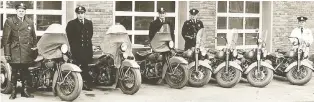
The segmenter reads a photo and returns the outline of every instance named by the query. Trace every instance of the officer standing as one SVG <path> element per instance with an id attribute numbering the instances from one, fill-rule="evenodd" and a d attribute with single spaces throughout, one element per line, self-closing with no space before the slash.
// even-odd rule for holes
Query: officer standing
<path id="1" fill-rule="evenodd" d="M 172 23 L 172 21 L 166 20 L 165 15 L 166 17 L 166 12 L 164 8 L 160 8 L 156 11 L 159 13 L 159 17 L 158 17 L 153 21 L 150 23 L 149 30 L 149 37 L 150 41 L 154 38 L 155 34 L 159 31 L 163 24 L 168 24 L 170 27 L 170 31 L 173 42 L 174 40 L 174 27 Z"/>
<path id="2" fill-rule="evenodd" d="M 306 20 L 309 18 L 301 16 L 299 17 L 297 17 L 299 26 L 292 31 L 290 37 L 295 37 L 299 38 L 301 42 L 305 43 L 306 45 L 305 55 L 309 55 L 309 47 L 313 42 L 313 38 L 312 31 L 308 28 L 306 28 L 305 23 L 306 25 Z M 288 39 L 294 44 L 292 45 L 296 45 L 297 43 L 297 39 L 293 38 Z M 296 48 L 296 46 L 293 47 Z"/>
<path id="3" fill-rule="evenodd" d="M 22 3 L 15 5 L 15 7 L 17 14 L 17 15 L 10 17 L 6 20 L 4 25 L 2 42 L 4 47 L 4 51 L 5 57 L 8 62 L 12 68 L 11 83 L 13 89 L 11 93 L 11 95 L 9 99 L 15 99 L 16 97 L 17 89 L 16 91 L 17 81 L 17 73 L 19 69 L 21 74 L 22 86 L 23 90 L 21 93 L 22 98 L 23 97 L 31 98 L 35 97 L 29 93 L 27 89 L 29 86 L 30 73 L 28 69 L 29 65 L 33 62 L 35 55 L 34 57 L 35 51 L 34 53 L 33 48 L 35 48 L 36 44 L 36 36 L 34 26 L 34 24 L 32 20 L 25 16 L 26 10 L 26 6 Z"/>
<path id="4" fill-rule="evenodd" d="M 185 50 L 187 50 L 195 46 L 196 44 L 196 35 L 198 31 L 202 28 L 204 28 L 203 23 L 203 22 L 198 19 L 197 18 L 199 11 L 198 10 L 193 8 L 189 11 L 190 15 L 190 20 L 186 20 L 184 23 L 183 27 L 182 28 L 182 35 L 185 41 Z"/>
<path id="5" fill-rule="evenodd" d="M 66 29 L 66 31 L 68 38 L 74 63 L 78 65 L 83 70 L 82 75 L 84 82 L 83 89 L 88 91 L 92 91 L 92 88 L 91 90 L 90 86 L 92 82 L 92 79 L 88 72 L 89 71 L 88 64 L 91 63 L 93 54 L 92 47 L 92 42 L 91 40 L 93 36 L 93 25 L 92 21 L 86 19 L 85 16 L 86 9 L 82 6 L 80 6 L 75 9 L 76 15 L 77 13 L 77 18 L 68 22 Z"/>

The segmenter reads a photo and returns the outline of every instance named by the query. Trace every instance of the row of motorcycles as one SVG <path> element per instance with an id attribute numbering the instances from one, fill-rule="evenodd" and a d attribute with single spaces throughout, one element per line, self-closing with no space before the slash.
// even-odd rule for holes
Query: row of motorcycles
<path id="1" fill-rule="evenodd" d="M 310 81 L 314 69 L 311 61 L 307 60 L 308 55 L 304 54 L 306 46 L 299 38 L 293 38 L 298 40 L 297 47 L 295 50 L 287 52 L 278 49 L 274 54 L 269 54 L 266 49 L 265 40 L 259 36 L 255 37 L 257 47 L 247 51 L 236 49 L 235 47 L 237 39 L 237 33 L 230 36 L 222 37 L 226 43 L 226 47 L 221 50 L 212 50 L 204 48 L 201 43 L 202 37 L 204 33 L 204 29 L 200 29 L 195 37 L 196 46 L 186 51 L 174 49 L 174 43 L 171 39 L 169 25 L 164 24 L 148 45 L 151 49 L 147 51 L 140 51 L 133 54 L 132 49 L 131 42 L 125 28 L 121 25 L 117 24 L 110 27 L 104 35 L 103 41 L 100 46 L 94 48 L 93 64 L 89 64 L 90 69 L 89 73 L 92 77 L 95 84 L 101 86 L 119 88 L 125 94 L 134 94 L 138 92 L 141 86 L 142 80 L 151 82 L 156 84 L 167 83 L 171 88 L 180 89 L 188 85 L 195 87 L 201 87 L 207 84 L 213 77 L 221 87 L 230 88 L 235 86 L 242 78 L 246 78 L 251 85 L 255 87 L 265 87 L 270 83 L 275 74 L 281 76 L 287 77 L 290 83 L 298 85 L 304 85 Z M 83 83 L 82 78 L 80 74 L 81 70 L 78 66 L 74 65 L 69 49 L 67 38 L 65 32 L 57 33 L 51 33 L 47 32 L 42 36 L 37 45 L 38 49 L 38 55 L 33 66 L 29 68 L 32 75 L 32 85 L 34 89 L 47 88 L 51 88 L 55 96 L 59 96 L 62 100 L 69 101 L 75 100 L 79 95 L 82 89 Z M 12 88 L 10 85 L 11 75 L 10 66 L 1 58 L 1 92 L 7 94 L 11 92 Z M 51 27 L 52 30 L 62 26 L 57 24 L 50 25 L 57 27 Z"/>

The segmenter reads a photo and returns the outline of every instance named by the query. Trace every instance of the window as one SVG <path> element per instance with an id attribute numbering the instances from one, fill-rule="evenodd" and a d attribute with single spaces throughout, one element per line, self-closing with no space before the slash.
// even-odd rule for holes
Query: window
<path id="1" fill-rule="evenodd" d="M 2 32 L 4 21 L 9 17 L 16 16 L 15 5 L 21 3 L 21 2 L 25 4 L 27 8 L 26 12 L 26 16 L 31 19 L 33 20 L 35 27 L 37 36 L 38 35 L 40 37 L 50 24 L 54 23 L 58 23 L 63 25 L 64 27 L 66 24 L 66 17 L 62 14 L 66 14 L 65 8 L 66 2 L 64 1 L 13 1 L 3 0 L 0 2 L 1 20 L 2 25 L 1 23 L 0 35 L 2 36 L 3 30 Z"/>
<path id="2" fill-rule="evenodd" d="M 114 23 L 119 23 L 125 27 L 128 32 L 130 40 L 132 41 L 133 47 L 138 48 L 143 48 L 146 43 L 149 39 L 148 35 L 150 22 L 154 20 L 158 16 L 157 9 L 161 7 L 162 7 L 167 11 L 166 18 L 167 20 L 172 21 L 175 27 L 173 28 L 176 28 L 177 24 L 176 25 L 177 15 L 176 17 L 177 13 L 176 11 L 177 7 L 177 2 L 175 1 L 115 1 Z M 176 34 L 176 29 L 175 32 Z"/>
<path id="3" fill-rule="evenodd" d="M 237 48 L 252 48 L 256 46 L 255 44 L 256 40 L 257 39 L 253 39 L 260 33 L 261 27 L 261 17 L 262 17 L 260 12 L 262 3 L 259 1 L 217 1 L 217 32 L 216 37 L 217 35 L 216 45 L 218 49 L 223 47 L 224 45 L 225 47 L 225 41 L 220 37 L 226 37 L 227 32 L 228 33 L 237 32 L 238 39 L 237 40 Z"/>

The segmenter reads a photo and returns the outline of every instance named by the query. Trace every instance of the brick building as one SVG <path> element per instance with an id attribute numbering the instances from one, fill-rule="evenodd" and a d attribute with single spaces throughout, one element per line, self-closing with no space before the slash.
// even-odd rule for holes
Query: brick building
<path id="1" fill-rule="evenodd" d="M 93 42 L 96 46 L 99 44 L 103 34 L 107 31 L 108 27 L 118 22 L 124 25 L 129 32 L 129 36 L 135 48 L 143 48 L 143 44 L 148 38 L 148 28 L 149 24 L 157 15 L 157 8 L 163 7 L 168 11 L 167 15 L 175 24 L 176 46 L 178 48 L 183 49 L 184 41 L 181 35 L 181 29 L 185 20 L 189 18 L 188 10 L 192 8 L 200 9 L 199 17 L 204 23 L 206 33 L 203 38 L 207 39 L 202 43 L 211 48 L 220 48 L 225 45 L 223 39 L 213 39 L 217 36 L 225 36 L 226 33 L 230 33 L 232 28 L 236 28 L 239 38 L 237 44 L 239 48 L 250 48 L 255 47 L 253 37 L 260 33 L 267 35 L 267 46 L 268 50 L 273 51 L 278 48 L 284 48 L 288 49 L 291 45 L 286 37 L 289 36 L 293 28 L 297 26 L 296 16 L 307 16 L 309 19 L 307 25 L 314 32 L 314 8 L 313 1 L 22 1 L 31 8 L 27 12 L 28 16 L 32 18 L 35 22 L 37 35 L 41 35 L 44 30 L 52 23 L 59 23 L 66 26 L 67 22 L 75 18 L 75 14 L 74 9 L 79 5 L 85 6 L 87 10 L 86 14 L 88 19 L 92 20 L 94 24 L 94 33 Z M 0 0 L 1 26 L 0 35 L 2 35 L 3 24 L 5 19 L 15 13 L 14 5 L 17 1 Z M 311 52 L 314 51 L 313 45 Z"/>

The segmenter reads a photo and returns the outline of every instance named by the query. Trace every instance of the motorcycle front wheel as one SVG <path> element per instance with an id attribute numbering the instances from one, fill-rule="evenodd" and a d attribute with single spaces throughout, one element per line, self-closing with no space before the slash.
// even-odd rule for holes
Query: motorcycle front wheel
<path id="1" fill-rule="evenodd" d="M 286 76 L 290 83 L 294 85 L 303 85 L 307 83 L 311 80 L 312 76 L 312 70 L 309 68 L 304 66 L 300 66 L 299 71 L 298 72 L 297 66 L 297 65 L 295 66 L 286 73 Z"/>
<path id="2" fill-rule="evenodd" d="M 119 84 L 121 91 L 125 94 L 133 95 L 134 94 L 138 91 L 141 85 L 141 74 L 139 69 L 131 68 L 125 68 L 127 67 L 123 68 L 122 73 L 124 73 L 123 76 L 118 76 L 122 79 L 120 79 L 118 84 Z"/>
<path id="3" fill-rule="evenodd" d="M 82 90 L 83 84 L 83 82 L 81 74 L 77 72 L 71 72 L 65 79 L 63 83 L 62 84 L 58 84 L 58 81 L 56 85 L 56 90 L 57 94 L 61 100 L 66 101 L 72 101 L 76 99 L 80 94 Z M 68 72 L 62 72 L 62 76 L 68 75 L 67 74 Z M 57 74 L 57 71 L 56 72 Z"/>
<path id="4" fill-rule="evenodd" d="M 257 87 L 264 87 L 268 85 L 271 81 L 273 78 L 273 70 L 272 70 L 269 68 L 262 66 L 260 67 L 260 71 L 257 70 L 257 66 L 255 67 L 248 73 L 247 78 L 248 81 L 252 86 Z"/>
<path id="5" fill-rule="evenodd" d="M 1 60 L 1 71 L 0 69 L 1 73 L 0 75 L 1 87 L 1 93 L 6 94 L 10 94 L 12 90 L 11 79 L 11 69 L 10 65 L 3 60 Z"/>
<path id="6" fill-rule="evenodd" d="M 181 64 L 171 64 L 172 67 L 170 68 L 168 67 L 165 77 L 165 80 L 168 85 L 172 88 L 179 89 L 183 88 L 187 83 L 189 79 L 189 75 L 188 72 L 189 74 L 187 67 L 187 65 Z"/>
<path id="7" fill-rule="evenodd" d="M 224 88 L 229 88 L 233 87 L 240 81 L 242 74 L 240 70 L 235 68 L 231 66 L 230 65 L 227 71 L 226 71 L 225 67 L 226 69 L 225 65 L 223 68 L 219 70 L 217 74 L 216 73 L 215 77 L 219 85 Z"/>
<path id="8" fill-rule="evenodd" d="M 189 85 L 193 87 L 202 87 L 207 84 L 210 80 L 212 73 L 210 69 L 202 66 L 199 66 L 199 70 L 200 71 L 196 72 L 195 66 L 194 66 L 190 68 L 189 71 L 190 77 L 188 81 Z"/>

